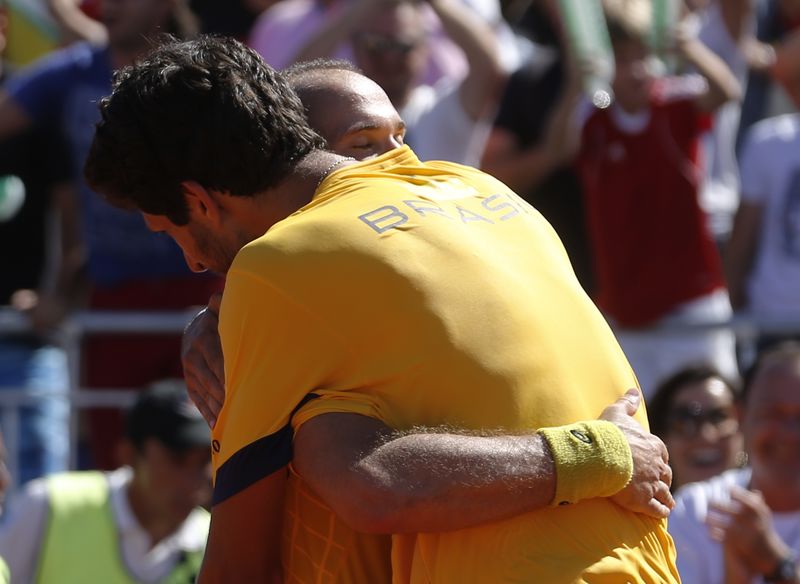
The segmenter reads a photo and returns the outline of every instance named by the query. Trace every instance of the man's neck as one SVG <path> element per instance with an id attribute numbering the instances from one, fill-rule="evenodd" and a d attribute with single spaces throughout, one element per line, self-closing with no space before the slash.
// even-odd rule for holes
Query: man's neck
<path id="1" fill-rule="evenodd" d="M 303 157 L 287 177 L 277 186 L 262 193 L 258 193 L 253 197 L 230 197 L 227 201 L 228 209 L 235 217 L 235 223 L 249 242 L 261 236 L 273 225 L 289 216 L 307 204 L 312 200 L 319 185 L 330 172 L 351 163 L 349 159 L 327 151 L 315 150 Z"/>
<path id="2" fill-rule="evenodd" d="M 145 532 L 150 536 L 151 548 L 174 533 L 180 527 L 181 522 L 176 523 L 166 518 L 154 508 L 150 505 L 146 494 L 142 492 L 142 487 L 138 484 L 135 475 L 127 487 L 127 498 L 132 513 L 136 520 Z"/>
<path id="3" fill-rule="evenodd" d="M 333 171 L 353 162 L 352 159 L 324 150 L 314 150 L 302 158 L 296 165 L 291 173 L 269 194 L 283 213 L 288 211 L 287 216 L 311 201 L 317 189 L 323 180 Z"/>

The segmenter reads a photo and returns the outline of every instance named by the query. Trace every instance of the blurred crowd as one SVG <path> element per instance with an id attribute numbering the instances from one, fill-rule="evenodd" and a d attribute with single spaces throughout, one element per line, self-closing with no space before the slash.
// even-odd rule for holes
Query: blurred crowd
<path id="1" fill-rule="evenodd" d="M 800 555 L 800 345 L 800 249 L 800 0 L 229 0 L 0 0 L 0 248 L 0 305 L 29 317 L 29 331 L 0 331 L 0 391 L 27 391 L 36 398 L 20 410 L 18 433 L 5 439 L 17 449 L 16 484 L 26 484 L 0 532 L 0 557 L 15 553 L 12 581 L 26 582 L 77 550 L 55 539 L 69 540 L 69 524 L 45 538 L 40 526 L 20 537 L 20 518 L 40 515 L 50 493 L 88 492 L 111 505 L 117 529 L 136 524 L 144 529 L 126 542 L 125 555 L 138 582 L 160 582 L 185 564 L 204 524 L 193 508 L 204 503 L 196 477 L 207 475 L 206 460 L 191 456 L 191 440 L 170 455 L 174 437 L 163 429 L 152 430 L 156 446 L 133 436 L 117 408 L 93 408 L 80 416 L 82 474 L 67 474 L 69 364 L 54 332 L 76 310 L 181 310 L 204 304 L 225 285 L 219 276 L 189 272 L 179 248 L 165 235 L 149 233 L 139 215 L 113 208 L 86 187 L 82 170 L 98 116 L 97 102 L 110 92 L 114 72 L 144 56 L 163 33 L 185 38 L 204 33 L 233 36 L 247 43 L 276 69 L 320 58 L 346 59 L 382 88 L 401 118 L 336 128 L 335 117 L 310 121 L 334 150 L 360 159 L 406 143 L 424 160 L 447 160 L 479 167 L 501 179 L 545 216 L 561 238 L 581 284 L 606 315 L 634 369 L 647 399 L 652 428 L 669 446 L 679 504 L 669 524 L 679 551 L 679 566 L 686 582 L 752 582 Z M 180 338 L 171 334 L 97 334 L 83 337 L 78 372 L 82 389 L 145 388 L 181 377 Z M 751 317 L 758 327 L 757 358 L 742 353 L 729 323 L 736 313 Z M 145 503 L 161 473 L 182 500 L 160 524 L 147 515 L 168 509 L 170 502 Z M 121 508 L 117 491 L 130 484 L 133 495 Z M 314 91 L 300 94 L 309 110 Z M 50 506 L 71 504 L 64 494 Z"/>

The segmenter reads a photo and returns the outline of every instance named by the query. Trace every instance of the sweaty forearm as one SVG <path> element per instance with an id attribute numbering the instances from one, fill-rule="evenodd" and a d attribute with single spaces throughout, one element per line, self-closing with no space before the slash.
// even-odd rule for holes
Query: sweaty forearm
<path id="1" fill-rule="evenodd" d="M 572 503 L 588 497 L 610 496 L 625 486 L 630 477 L 630 451 L 622 433 L 610 422 L 594 421 L 576 425 L 547 429 L 538 434 L 515 436 L 475 436 L 433 433 L 404 435 L 385 442 L 359 461 L 353 469 L 367 480 L 363 483 L 374 498 L 369 505 L 384 511 L 375 527 L 377 531 L 404 532 L 452 530 L 504 519 L 562 502 Z"/>
<path id="2" fill-rule="evenodd" d="M 416 428 L 414 432 L 398 434 L 376 419 L 355 414 L 332 413 L 316 416 L 302 424 L 295 433 L 293 466 L 297 472 L 342 520 L 358 531 L 369 533 L 393 533 L 446 531 L 497 521 L 553 504 L 574 503 L 588 498 L 618 496 L 634 485 L 640 487 L 659 482 L 658 471 L 662 463 L 666 467 L 666 451 L 661 441 L 645 433 L 631 418 L 639 404 L 626 395 L 604 410 L 602 419 L 553 428 L 541 428 L 537 434 L 488 436 Z M 633 511 L 651 514 L 647 508 L 653 493 L 639 489 L 619 504 Z"/>
<path id="3" fill-rule="evenodd" d="M 548 505 L 553 498 L 556 484 L 555 467 L 544 438 L 538 435 L 482 437 L 447 434 L 412 434 L 393 439 L 380 446 L 359 462 L 355 470 L 365 479 L 373 498 L 370 504 L 385 510 L 376 527 L 376 531 L 397 533 L 406 532 L 451 530 L 509 517 Z"/>

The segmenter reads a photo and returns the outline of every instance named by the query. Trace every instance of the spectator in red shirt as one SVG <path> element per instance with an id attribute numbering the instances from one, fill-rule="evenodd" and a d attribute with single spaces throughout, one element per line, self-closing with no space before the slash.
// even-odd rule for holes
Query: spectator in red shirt
<path id="1" fill-rule="evenodd" d="M 616 102 L 607 109 L 592 111 L 584 126 L 578 164 L 583 180 L 586 211 L 596 273 L 597 302 L 620 334 L 620 341 L 647 395 L 658 381 L 689 362 L 708 361 L 730 376 L 736 376 L 733 336 L 727 331 L 702 331 L 655 335 L 652 329 L 660 325 L 726 320 L 731 314 L 718 253 L 697 199 L 704 171 L 699 156 L 699 137 L 708 127 L 710 114 L 726 101 L 739 98 L 740 88 L 729 68 L 703 44 L 679 31 L 675 39 L 675 50 L 698 74 L 678 77 L 657 77 L 645 39 L 650 24 L 634 22 L 635 10 L 617 11 L 608 9 L 607 16 L 615 57 L 616 72 L 612 84 Z"/>

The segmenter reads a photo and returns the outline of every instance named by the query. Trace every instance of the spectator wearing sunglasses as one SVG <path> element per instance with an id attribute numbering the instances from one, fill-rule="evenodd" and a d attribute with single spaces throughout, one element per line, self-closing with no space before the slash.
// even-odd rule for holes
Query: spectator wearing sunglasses
<path id="1" fill-rule="evenodd" d="M 743 383 L 741 425 L 749 461 L 747 468 L 729 470 L 714 478 L 685 486 L 676 494 L 676 506 L 670 518 L 669 530 L 674 539 L 678 555 L 678 568 L 684 582 L 695 584 L 728 584 L 772 582 L 800 583 L 800 566 L 797 559 L 800 555 L 800 343 L 788 342 L 762 352 L 754 365 L 746 375 Z"/>
<path id="2" fill-rule="evenodd" d="M 683 484 L 708 479 L 732 468 L 742 466 L 746 461 L 742 435 L 740 431 L 737 408 L 739 387 L 711 365 L 692 365 L 681 369 L 661 383 L 648 405 L 648 413 L 651 431 L 664 441 L 670 454 L 670 462 L 673 472 L 673 491 Z"/>

